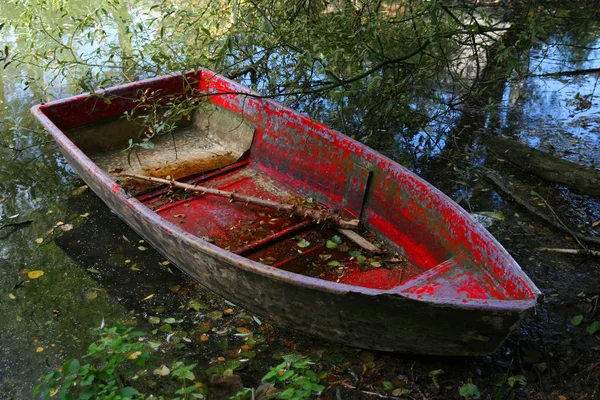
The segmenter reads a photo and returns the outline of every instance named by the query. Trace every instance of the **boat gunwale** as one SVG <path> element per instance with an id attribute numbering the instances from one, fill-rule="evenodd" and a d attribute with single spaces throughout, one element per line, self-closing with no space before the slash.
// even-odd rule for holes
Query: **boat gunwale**
<path id="1" fill-rule="evenodd" d="M 541 292 L 501 244 L 485 229 L 478 224 L 475 219 L 459 207 L 455 202 L 434 186 L 427 183 L 434 196 L 446 202 L 453 212 L 461 213 L 470 224 L 469 229 L 475 231 L 494 244 L 499 254 L 522 280 L 531 293 L 531 298 L 520 300 L 477 299 L 473 298 L 461 299 L 451 297 L 407 294 L 399 291 L 402 285 L 385 290 L 369 288 L 324 280 L 278 269 L 236 254 L 212 244 L 168 221 L 128 193 L 71 141 L 69 137 L 44 113 L 44 109 L 104 94 L 110 94 L 117 90 L 129 89 L 168 79 L 180 77 L 191 77 L 195 74 L 206 74 L 230 84 L 236 88 L 236 93 L 222 93 L 206 91 L 209 96 L 244 95 L 259 96 L 261 100 L 281 110 L 307 118 L 314 124 L 341 135 L 363 151 L 362 157 L 368 155 L 379 159 L 387 165 L 389 171 L 395 170 L 401 174 L 406 174 L 419 181 L 426 183 L 422 178 L 387 157 L 351 138 L 345 136 L 341 133 L 272 99 L 264 97 L 238 83 L 205 68 L 189 72 L 169 74 L 111 87 L 91 93 L 85 93 L 33 106 L 30 110 L 52 135 L 63 151 L 68 152 L 79 165 L 94 175 L 101 185 L 111 189 L 114 196 L 133 212 L 138 214 L 151 223 L 157 224 L 163 231 L 188 242 L 192 247 L 250 272 L 296 285 L 342 295 L 351 292 L 369 296 L 392 295 L 441 307 L 446 306 L 463 309 L 487 309 L 496 311 L 523 312 L 535 306 Z"/>

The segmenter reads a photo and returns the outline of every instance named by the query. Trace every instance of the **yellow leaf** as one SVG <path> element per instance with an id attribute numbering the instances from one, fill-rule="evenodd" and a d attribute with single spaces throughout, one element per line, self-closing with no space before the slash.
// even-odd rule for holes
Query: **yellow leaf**
<path id="1" fill-rule="evenodd" d="M 42 347 L 37 347 L 36 350 L 37 353 L 43 352 L 45 349 Z"/>
<path id="2" fill-rule="evenodd" d="M 142 353 L 141 351 L 138 351 L 131 353 L 128 357 L 129 360 L 134 360 L 138 358 Z"/>
<path id="3" fill-rule="evenodd" d="M 80 217 L 87 218 L 89 215 L 89 213 L 83 213 L 85 214 L 81 214 Z"/>
<path id="4" fill-rule="evenodd" d="M 39 278 L 44 275 L 44 271 L 40 270 L 32 270 L 27 273 L 29 279 L 35 279 Z"/>
<path id="5" fill-rule="evenodd" d="M 64 225 L 64 222 L 60 221 L 59 220 L 56 224 L 56 226 L 59 226 Z"/>
<path id="6" fill-rule="evenodd" d="M 59 391 L 59 387 L 55 388 L 50 389 L 50 397 L 54 397 L 58 392 Z"/>
<path id="7" fill-rule="evenodd" d="M 4 202 L 5 200 L 5 198 L 4 197 L 0 197 L 0 203 Z"/>
<path id="8" fill-rule="evenodd" d="M 16 300 L 16 296 L 12 293 L 9 293 L 8 295 L 10 299 L 15 300 Z"/>
<path id="9" fill-rule="evenodd" d="M 43 243 L 44 239 L 42 238 L 38 238 L 34 240 L 36 241 L 35 242 L 39 244 Z"/>

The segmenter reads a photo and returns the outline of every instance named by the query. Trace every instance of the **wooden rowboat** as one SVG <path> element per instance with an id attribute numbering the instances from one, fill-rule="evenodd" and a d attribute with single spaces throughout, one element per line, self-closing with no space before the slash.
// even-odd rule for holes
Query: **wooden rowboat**
<path id="1" fill-rule="evenodd" d="M 329 340 L 368 349 L 443 355 L 479 355 L 493 352 L 535 304 L 539 291 L 504 248 L 476 221 L 437 189 L 393 161 L 331 129 L 208 70 L 202 69 L 185 74 L 159 77 L 35 106 L 32 111 L 56 140 L 69 163 L 110 208 L 175 265 L 221 296 L 277 323 Z M 386 251 L 372 255 L 340 236 L 336 228 L 277 211 L 215 196 L 123 179 L 123 172 L 161 177 L 307 207 L 337 210 L 345 217 L 361 219 L 360 235 Z M 137 147 L 128 155 L 121 150 L 137 143 Z M 142 139 L 154 135 L 152 145 Z"/>

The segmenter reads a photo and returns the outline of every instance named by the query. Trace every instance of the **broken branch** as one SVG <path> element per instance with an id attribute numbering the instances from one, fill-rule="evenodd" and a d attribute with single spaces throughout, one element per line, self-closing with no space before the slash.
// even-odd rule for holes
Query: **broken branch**
<path id="1" fill-rule="evenodd" d="M 355 244 L 359 246 L 366 251 L 370 253 L 377 254 L 381 254 L 382 250 L 374 245 L 364 238 L 355 232 L 351 230 L 341 228 L 337 228 L 337 231 L 344 236 L 349 240 Z"/>
<path id="2" fill-rule="evenodd" d="M 121 174 L 121 176 L 129 177 L 141 180 L 166 184 L 183 189 L 205 194 L 209 194 L 230 199 L 230 201 L 240 202 L 288 212 L 305 219 L 309 219 L 318 222 L 327 222 L 344 229 L 354 229 L 358 227 L 359 220 L 355 219 L 349 220 L 345 220 L 338 214 L 334 212 L 326 210 L 317 210 L 305 208 L 290 204 L 282 203 L 274 201 L 227 191 L 195 185 L 186 184 L 177 181 L 132 174 Z"/>
<path id="3" fill-rule="evenodd" d="M 538 217 L 554 227 L 566 233 L 583 241 L 600 245 L 600 238 L 583 235 L 573 231 L 565 226 L 559 224 L 525 200 L 521 198 L 514 193 L 501 181 L 496 172 L 490 169 L 486 169 L 485 174 L 486 178 L 492 182 L 503 192 L 511 197 L 516 202 Z"/>
<path id="4" fill-rule="evenodd" d="M 577 255 L 587 255 L 591 256 L 600 257 L 600 251 L 595 250 L 583 249 L 574 249 L 554 248 L 539 248 L 540 251 L 554 252 L 557 253 Z"/>

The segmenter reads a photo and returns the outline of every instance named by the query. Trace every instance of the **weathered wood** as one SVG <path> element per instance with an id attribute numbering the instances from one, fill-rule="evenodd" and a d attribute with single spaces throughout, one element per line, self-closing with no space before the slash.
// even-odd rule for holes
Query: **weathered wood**
<path id="1" fill-rule="evenodd" d="M 344 236 L 349 240 L 360 247 L 368 252 L 375 254 L 381 254 L 382 250 L 374 245 L 354 231 L 348 229 L 338 228 L 337 231 Z"/>
<path id="2" fill-rule="evenodd" d="M 497 172 L 490 169 L 485 170 L 485 176 L 491 181 L 503 192 L 511 197 L 516 202 L 538 217 L 545 221 L 557 229 L 567 233 L 574 237 L 578 238 L 580 240 L 595 244 L 600 245 L 600 238 L 593 237 L 584 235 L 573 231 L 567 227 L 558 223 L 540 211 L 534 206 L 511 191 L 502 181 L 498 176 Z"/>
<path id="3" fill-rule="evenodd" d="M 343 229 L 354 229 L 358 227 L 359 220 L 355 219 L 351 220 L 344 220 L 340 215 L 330 211 L 322 209 L 318 210 L 301 207 L 295 205 L 282 203 L 274 201 L 227 191 L 195 185 L 186 184 L 177 181 L 132 174 L 120 174 L 123 176 L 151 182 L 161 183 L 187 190 L 229 198 L 230 200 L 289 212 L 304 219 L 308 219 L 318 222 L 328 222 Z"/>
<path id="4" fill-rule="evenodd" d="M 600 171 L 591 168 L 587 168 L 580 165 L 518 143 L 514 141 L 491 136 L 484 136 L 484 142 L 489 149 L 504 159 L 519 167 L 524 171 L 535 175 L 543 179 L 569 188 L 577 192 L 594 196 L 600 198 Z"/>
<path id="5" fill-rule="evenodd" d="M 591 256 L 600 257 L 600 251 L 587 249 L 575 249 L 553 248 L 539 248 L 540 251 L 554 252 L 557 253 L 577 255 L 584 255 Z"/>

